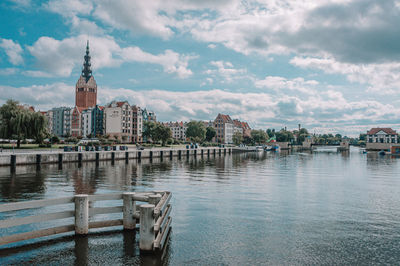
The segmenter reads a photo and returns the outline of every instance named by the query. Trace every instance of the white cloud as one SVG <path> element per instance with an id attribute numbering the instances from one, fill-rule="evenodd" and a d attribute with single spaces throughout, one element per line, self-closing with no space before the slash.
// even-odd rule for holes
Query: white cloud
<path id="1" fill-rule="evenodd" d="M 319 82 L 315 80 L 304 80 L 304 78 L 300 77 L 292 79 L 287 79 L 283 77 L 275 76 L 268 76 L 264 78 L 266 79 L 260 80 L 256 80 L 255 82 L 255 86 L 259 88 L 269 88 L 277 91 L 290 90 L 295 90 L 299 91 L 303 93 L 310 94 L 315 93 L 315 91 L 314 87 L 319 84 Z"/>
<path id="2" fill-rule="evenodd" d="M 123 48 L 118 45 L 113 38 L 108 36 L 100 37 L 83 35 L 59 40 L 49 37 L 40 37 L 33 45 L 28 47 L 31 54 L 36 58 L 38 67 L 43 71 L 53 75 L 68 77 L 74 68 L 82 64 L 86 40 L 90 39 L 90 49 L 92 57 L 92 65 L 94 69 L 99 69 L 105 67 L 116 67 L 125 62 L 138 62 L 156 64 L 162 66 L 165 72 L 175 74 L 181 78 L 185 78 L 191 75 L 192 71 L 188 67 L 188 61 L 197 57 L 192 55 L 182 55 L 171 50 L 165 50 L 162 54 L 155 55 L 145 52 L 140 48 L 135 46 L 131 46 Z"/>
<path id="3" fill-rule="evenodd" d="M 355 64 L 339 62 L 332 58 L 326 58 L 304 57 L 296 56 L 289 62 L 297 67 L 321 70 L 329 74 L 340 74 L 346 76 L 349 81 L 368 85 L 368 89 L 367 91 L 380 94 L 394 94 L 399 92 L 400 86 L 400 63 L 394 62 L 388 63 L 366 64 Z"/>
<path id="4" fill-rule="evenodd" d="M 188 67 L 188 61 L 197 58 L 197 56 L 189 55 L 181 55 L 171 50 L 165 50 L 163 54 L 154 55 L 149 53 L 145 52 L 138 47 L 128 47 L 122 49 L 120 53 L 124 61 L 132 61 L 157 64 L 161 65 L 166 73 L 175 73 L 181 78 L 186 78 L 191 75 L 192 75 L 192 71 Z"/>
<path id="5" fill-rule="evenodd" d="M 23 58 L 21 54 L 22 54 L 23 50 L 20 45 L 12 40 L 8 39 L 4 39 L 0 38 L 0 48 L 4 49 L 4 51 L 7 55 L 10 62 L 11 63 L 14 65 L 18 65 L 23 63 Z"/>
<path id="6" fill-rule="evenodd" d="M 263 93 L 230 92 L 216 89 L 205 91 L 196 91 L 184 92 L 160 90 L 131 90 L 123 88 L 113 89 L 103 87 L 99 90 L 98 99 L 100 104 L 105 104 L 113 100 L 127 100 L 131 103 L 154 110 L 161 121 L 198 119 L 205 120 L 214 119 L 218 113 L 227 113 L 233 117 L 248 121 L 255 128 L 280 128 L 284 126 L 294 128 L 299 123 L 310 129 L 336 128 L 343 127 L 355 134 L 359 133 L 360 128 L 366 128 L 386 123 L 395 128 L 400 126 L 400 109 L 391 104 L 383 104 L 375 100 L 349 101 L 340 92 L 329 90 L 325 92 L 313 95 L 309 95 L 303 99 L 296 96 L 274 95 Z M 39 85 L 23 87 L 0 86 L 0 101 L 4 102 L 10 98 L 17 99 L 24 103 L 33 104 L 37 109 L 44 110 L 55 106 L 66 105 L 72 106 L 74 97 L 74 87 L 63 83 Z"/>
<path id="7" fill-rule="evenodd" d="M 223 82 L 226 82 L 225 81 L 229 83 L 236 79 L 245 77 L 246 72 L 248 71 L 245 69 L 240 69 L 234 68 L 233 64 L 232 63 L 228 61 L 224 61 L 220 60 L 221 61 L 212 61 L 211 60 L 210 65 L 214 67 L 214 68 L 206 70 L 204 73 L 210 75 L 214 77 L 221 77 L 223 78 Z"/>
<path id="8" fill-rule="evenodd" d="M 17 100 L 22 103 L 26 103 L 35 106 L 35 110 L 46 110 L 58 106 L 63 106 L 67 105 L 72 106 L 74 103 L 74 86 L 71 86 L 64 83 L 53 83 L 55 84 L 37 85 L 19 87 L 5 86 L 0 85 L 0 103 L 2 104 L 9 99 Z"/>
<path id="9" fill-rule="evenodd" d="M 19 69 L 17 68 L 2 68 L 4 69 L 0 69 L 0 75 L 4 76 L 13 75 L 19 72 Z"/>

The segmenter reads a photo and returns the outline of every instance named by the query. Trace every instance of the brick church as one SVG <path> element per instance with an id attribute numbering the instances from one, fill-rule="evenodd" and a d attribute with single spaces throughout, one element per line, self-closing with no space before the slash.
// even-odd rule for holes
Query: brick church
<path id="1" fill-rule="evenodd" d="M 75 102 L 75 107 L 72 112 L 71 117 L 71 135 L 75 137 L 82 135 L 82 112 L 87 109 L 96 107 L 97 101 L 97 85 L 95 80 L 92 74 L 91 65 L 91 57 L 89 51 L 89 40 L 86 47 L 86 53 L 84 59 L 83 67 L 81 75 L 76 84 L 75 93 L 76 93 Z"/>

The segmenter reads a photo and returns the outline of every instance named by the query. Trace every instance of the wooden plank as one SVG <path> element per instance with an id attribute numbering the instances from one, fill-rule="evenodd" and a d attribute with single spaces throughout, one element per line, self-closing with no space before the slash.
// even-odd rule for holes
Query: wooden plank
<path id="1" fill-rule="evenodd" d="M 169 234 L 170 227 L 172 219 L 171 217 L 168 217 L 168 220 L 166 226 L 166 230 L 164 230 L 164 232 L 158 234 L 154 242 L 154 248 L 157 249 L 162 249 L 165 243 L 167 235 Z"/>
<path id="2" fill-rule="evenodd" d="M 169 214 L 172 208 L 171 208 L 170 204 L 168 204 L 168 208 L 163 214 L 161 217 L 159 217 L 154 227 L 154 229 L 156 232 L 160 231 L 160 227 L 161 229 L 162 227 L 165 223 L 167 219 L 166 218 Z"/>
<path id="3" fill-rule="evenodd" d="M 172 197 L 172 194 L 169 192 L 167 192 L 160 201 L 156 208 L 155 207 L 154 213 L 156 217 L 162 214 L 167 206 L 169 202 Z"/>
<path id="4" fill-rule="evenodd" d="M 112 207 L 102 207 L 90 208 L 89 211 L 89 215 L 91 216 L 99 214 L 117 213 L 122 213 L 123 209 L 123 206 L 114 206 Z"/>
<path id="5" fill-rule="evenodd" d="M 167 241 L 167 237 L 169 233 L 171 226 L 172 219 L 170 216 L 168 219 L 168 222 L 166 226 L 166 230 L 164 230 L 160 244 L 160 249 L 164 249 L 163 248 L 165 244 L 166 239 Z"/>
<path id="6" fill-rule="evenodd" d="M 49 199 L 39 200 L 29 201 L 10 203 L 0 204 L 0 212 L 14 211 L 18 210 L 36 208 L 47 206 L 59 205 L 63 204 L 72 203 L 74 202 L 74 197 L 65 197 L 61 198 Z"/>
<path id="7" fill-rule="evenodd" d="M 147 202 L 148 202 L 149 199 L 148 196 L 143 196 L 135 195 L 134 198 L 134 200 L 138 201 Z"/>
<path id="8" fill-rule="evenodd" d="M 63 219 L 67 218 L 74 217 L 75 213 L 74 211 L 61 211 L 63 212 L 51 213 L 41 214 L 32 216 L 28 216 L 20 218 L 9 219 L 0 221 L 0 228 L 6 228 L 11 227 L 28 224 L 43 222 L 52 220 Z"/>
<path id="9" fill-rule="evenodd" d="M 89 195 L 89 201 L 96 201 L 113 200 L 118 200 L 122 199 L 122 193 L 109 193 L 107 194 L 101 194 Z"/>
<path id="10" fill-rule="evenodd" d="M 160 225 L 160 231 L 163 232 L 165 231 L 165 227 L 168 220 L 169 215 L 172 209 L 172 208 L 169 204 L 169 208 L 165 211 L 165 220 L 164 218 Z"/>
<path id="11" fill-rule="evenodd" d="M 98 221 L 90 222 L 89 224 L 89 228 L 100 228 L 107 227 L 118 226 L 123 225 L 123 219 L 118 219 L 114 220 Z"/>
<path id="12" fill-rule="evenodd" d="M 50 228 L 23 233 L 2 237 L 0 239 L 0 245 L 3 245 L 15 242 L 31 239 L 43 237 L 72 231 L 76 230 L 74 225 L 65 225 L 63 226 L 62 226 Z"/>

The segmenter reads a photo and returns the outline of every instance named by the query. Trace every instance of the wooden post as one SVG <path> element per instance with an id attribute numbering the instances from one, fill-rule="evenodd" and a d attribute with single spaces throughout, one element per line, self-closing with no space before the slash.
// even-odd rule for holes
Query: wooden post
<path id="1" fill-rule="evenodd" d="M 123 225 L 124 229 L 132 230 L 135 229 L 136 225 L 136 220 L 134 217 L 134 215 L 136 211 L 136 202 L 134 201 L 134 197 L 135 193 L 133 192 L 127 192 L 123 193 Z"/>
<path id="2" fill-rule="evenodd" d="M 196 158 L 197 154 L 197 150 L 194 150 L 194 155 Z"/>
<path id="3" fill-rule="evenodd" d="M 82 161 L 82 153 L 78 153 L 78 162 L 81 163 Z"/>
<path id="4" fill-rule="evenodd" d="M 10 164 L 12 168 L 15 168 L 16 166 L 16 155 L 11 155 L 10 160 Z"/>
<path id="5" fill-rule="evenodd" d="M 153 151 L 150 151 L 149 155 L 151 160 L 153 157 Z"/>
<path id="6" fill-rule="evenodd" d="M 226 155 L 226 148 L 224 148 L 224 155 Z"/>
<path id="7" fill-rule="evenodd" d="M 187 150 L 187 156 L 188 158 L 190 154 L 190 150 Z"/>
<path id="8" fill-rule="evenodd" d="M 178 152 L 178 157 L 180 160 L 181 156 L 182 151 L 180 149 Z"/>
<path id="9" fill-rule="evenodd" d="M 204 154 L 204 150 L 202 148 L 201 150 L 201 156 L 202 158 Z"/>
<path id="10" fill-rule="evenodd" d="M 89 226 L 89 200 L 88 195 L 82 194 L 78 195 L 75 195 L 74 199 L 75 203 L 75 233 L 78 234 L 88 234 Z"/>
<path id="11" fill-rule="evenodd" d="M 230 155 L 232 151 L 232 148 L 230 148 L 228 149 L 229 153 Z"/>
<path id="12" fill-rule="evenodd" d="M 115 153 L 114 150 L 111 154 L 111 159 L 113 163 L 115 160 Z"/>
<path id="13" fill-rule="evenodd" d="M 170 159 L 174 158 L 173 157 L 173 152 L 174 151 L 170 150 Z"/>
<path id="14" fill-rule="evenodd" d="M 155 205 L 151 204 L 142 204 L 144 205 L 140 205 L 140 236 L 139 247 L 141 252 L 148 252 L 153 250 L 153 243 L 155 239 L 155 233 L 154 228 L 155 220 L 153 216 Z"/>
<path id="15" fill-rule="evenodd" d="M 161 199 L 162 196 L 160 194 L 157 194 L 153 195 L 149 195 L 149 204 L 153 204 L 153 205 L 157 206 L 157 205 Z"/>
<path id="16" fill-rule="evenodd" d="M 137 157 L 139 162 L 141 159 L 141 152 L 139 150 L 138 155 Z"/>
<path id="17" fill-rule="evenodd" d="M 219 150 L 219 156 L 221 156 L 221 147 Z"/>
<path id="18" fill-rule="evenodd" d="M 214 153 L 213 151 L 215 157 L 216 155 L 216 149 L 214 147 Z"/>
<path id="19" fill-rule="evenodd" d="M 98 152 L 96 152 L 96 157 L 95 158 L 96 162 L 99 162 L 100 153 Z"/>
<path id="20" fill-rule="evenodd" d="M 127 164 L 129 161 L 129 152 L 125 152 L 125 160 Z"/>
<path id="21" fill-rule="evenodd" d="M 60 153 L 58 155 L 58 163 L 61 164 L 63 163 L 63 155 L 64 154 Z"/>
<path id="22" fill-rule="evenodd" d="M 39 165 L 41 164 L 41 154 L 36 154 L 36 164 Z"/>
<path id="23" fill-rule="evenodd" d="M 210 154 L 210 149 L 208 149 L 207 151 L 207 155 L 209 158 Z"/>
<path id="24" fill-rule="evenodd" d="M 163 151 L 160 151 L 160 157 L 162 160 L 163 156 Z"/>

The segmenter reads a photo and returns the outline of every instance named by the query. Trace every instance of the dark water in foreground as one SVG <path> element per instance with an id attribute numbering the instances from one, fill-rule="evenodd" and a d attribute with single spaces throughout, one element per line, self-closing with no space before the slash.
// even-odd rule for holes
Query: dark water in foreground
<path id="1" fill-rule="evenodd" d="M 400 159 L 360 153 L 356 148 L 349 153 L 337 153 L 327 149 L 311 153 L 281 153 L 229 155 L 225 157 L 169 159 L 126 163 L 122 161 L 114 163 L 105 162 L 96 167 L 95 163 L 85 163 L 80 167 L 76 164 L 65 164 L 61 170 L 56 164 L 43 166 L 38 171 L 35 166 L 18 167 L 15 174 L 10 174 L 9 168 L 0 168 L 0 202 L 30 200 L 73 195 L 79 193 L 103 193 L 117 191 L 169 190 L 173 192 L 173 229 L 168 248 L 163 258 L 139 256 L 137 240 L 131 233 L 125 233 L 119 230 L 77 238 L 70 234 L 50 241 L 31 241 L 12 249 L 0 249 L 0 264 L 97 264 L 101 263 L 110 265 L 127 264 L 215 265 L 306 264 L 365 264 L 384 263 L 397 264 L 400 260 Z M 14 229 L 19 232 L 30 228 L 25 226 Z M 0 228 L 0 235 L 4 234 L 4 230 Z"/>

